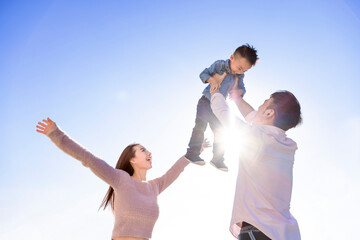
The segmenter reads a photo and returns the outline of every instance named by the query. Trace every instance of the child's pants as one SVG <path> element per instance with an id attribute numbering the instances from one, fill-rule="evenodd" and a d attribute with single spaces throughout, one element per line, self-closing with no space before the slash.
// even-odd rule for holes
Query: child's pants
<path id="1" fill-rule="evenodd" d="M 199 155 L 204 138 L 204 133 L 207 127 L 208 122 L 210 127 L 214 134 L 214 138 L 213 151 L 214 156 L 213 160 L 221 159 L 224 155 L 224 149 L 223 145 L 221 141 L 222 130 L 222 126 L 220 122 L 214 114 L 212 110 L 210 105 L 210 101 L 203 95 L 198 102 L 195 122 L 195 126 L 193 129 L 192 134 L 187 151 L 187 154 L 195 155 Z"/>

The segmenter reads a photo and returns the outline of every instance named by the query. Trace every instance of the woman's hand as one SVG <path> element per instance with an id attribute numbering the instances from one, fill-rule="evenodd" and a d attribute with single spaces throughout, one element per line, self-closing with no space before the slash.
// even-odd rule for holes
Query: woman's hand
<path id="1" fill-rule="evenodd" d="M 207 138 L 205 138 L 202 144 L 201 148 L 200 153 L 203 152 L 204 149 L 207 148 L 211 147 L 211 145 L 209 141 L 208 142 Z"/>
<path id="2" fill-rule="evenodd" d="M 46 135 L 52 131 L 56 128 L 56 126 L 55 122 L 54 122 L 49 118 L 45 119 L 47 120 L 44 119 L 43 122 L 38 122 L 38 125 L 35 127 L 37 127 L 36 131 L 40 133 L 42 133 Z"/>

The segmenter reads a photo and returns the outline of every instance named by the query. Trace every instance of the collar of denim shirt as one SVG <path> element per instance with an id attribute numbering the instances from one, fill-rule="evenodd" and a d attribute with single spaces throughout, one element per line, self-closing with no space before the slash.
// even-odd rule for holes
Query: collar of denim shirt
<path id="1" fill-rule="evenodd" d="M 225 67 L 227 72 L 231 74 L 230 68 L 229 63 L 230 65 L 230 59 L 227 59 L 225 62 Z"/>
<path id="2" fill-rule="evenodd" d="M 227 59 L 225 62 L 225 67 L 226 71 L 230 74 L 232 74 L 230 68 L 230 59 Z M 239 77 L 244 76 L 244 72 L 243 74 L 234 74 L 232 75 L 237 75 Z"/>

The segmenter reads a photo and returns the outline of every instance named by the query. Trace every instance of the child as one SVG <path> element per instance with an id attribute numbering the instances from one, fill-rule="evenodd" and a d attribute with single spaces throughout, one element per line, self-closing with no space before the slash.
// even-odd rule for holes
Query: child
<path id="1" fill-rule="evenodd" d="M 200 75 L 200 79 L 205 83 L 211 83 L 204 89 L 203 94 L 198 103 L 195 124 L 185 157 L 191 162 L 200 165 L 204 165 L 205 161 L 199 157 L 204 135 L 208 122 L 214 134 L 213 157 L 210 163 L 215 167 L 223 171 L 228 171 L 227 167 L 224 163 L 224 147 L 223 147 L 220 139 L 221 133 L 221 124 L 212 111 L 210 105 L 211 96 L 210 92 L 219 89 L 221 94 L 226 98 L 230 90 L 235 89 L 241 89 L 245 95 L 245 89 L 243 81 L 244 73 L 254 65 L 258 59 L 256 50 L 248 44 L 238 47 L 228 60 L 219 60 L 214 62 L 210 67 L 205 69 Z M 218 78 L 216 79 L 212 76 L 216 73 L 222 76 L 221 80 Z"/>

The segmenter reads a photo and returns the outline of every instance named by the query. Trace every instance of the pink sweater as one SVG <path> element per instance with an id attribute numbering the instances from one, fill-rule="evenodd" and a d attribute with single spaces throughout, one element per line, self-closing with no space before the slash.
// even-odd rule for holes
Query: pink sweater
<path id="1" fill-rule="evenodd" d="M 115 220 L 112 237 L 128 236 L 148 239 L 151 238 L 154 225 L 159 215 L 159 207 L 157 203 L 157 196 L 163 191 L 172 183 L 173 183 L 188 164 L 188 162 L 183 156 L 161 177 L 152 180 L 147 182 L 142 182 L 133 178 L 126 172 L 122 170 L 116 169 L 110 166 L 104 161 L 95 156 L 73 140 L 57 127 L 52 132 L 48 133 L 48 137 L 63 151 L 81 162 L 85 166 L 90 168 L 92 172 L 108 184 L 113 187 L 115 195 L 115 200 L 114 204 L 115 208 L 114 214 Z"/>

